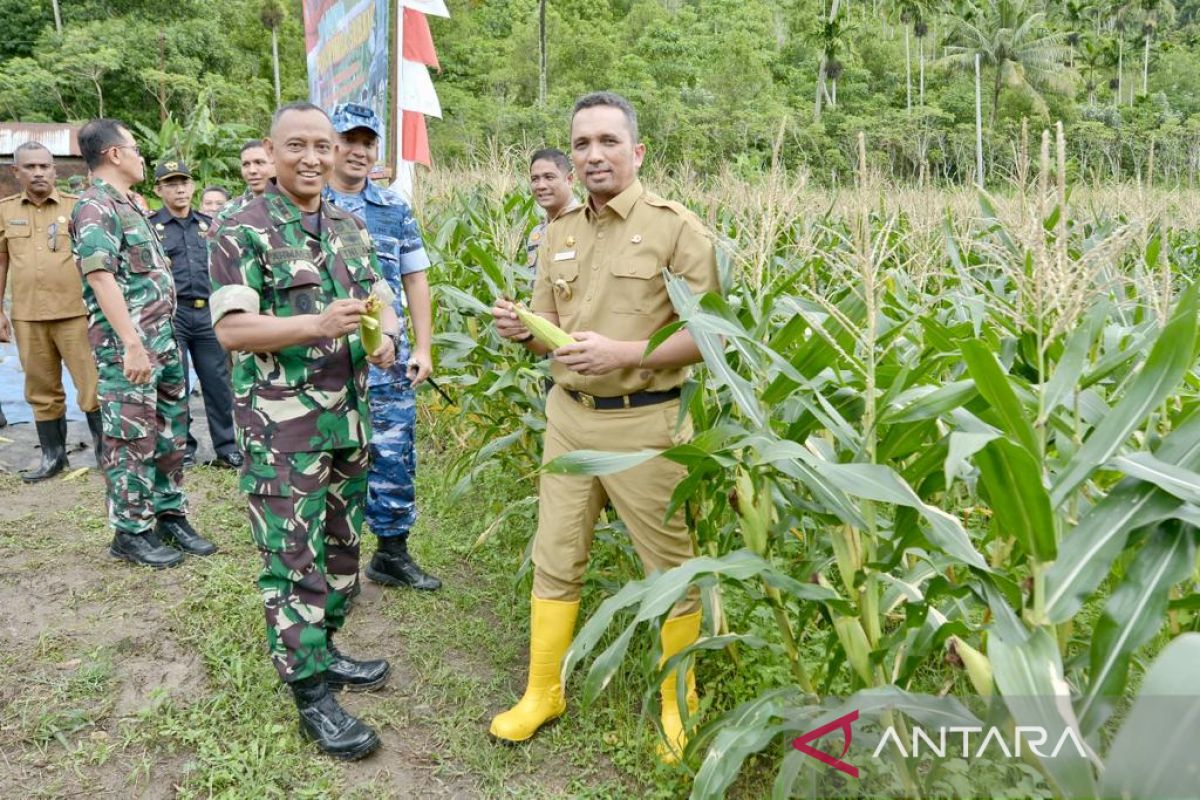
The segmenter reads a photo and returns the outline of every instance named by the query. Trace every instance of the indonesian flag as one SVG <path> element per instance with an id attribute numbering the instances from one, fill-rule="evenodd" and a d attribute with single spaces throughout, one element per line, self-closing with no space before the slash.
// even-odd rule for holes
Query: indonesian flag
<path id="1" fill-rule="evenodd" d="M 423 14 L 448 18 L 450 15 L 445 4 L 444 0 L 401 0 L 401 4 L 407 8 Z"/>
<path id="2" fill-rule="evenodd" d="M 424 13 L 405 7 L 404 12 L 404 26 L 403 57 L 405 61 L 425 65 L 440 70 L 440 66 L 438 60 L 427 18 Z"/>
<path id="3" fill-rule="evenodd" d="M 429 71 L 430 67 L 440 70 L 440 66 L 426 15 L 450 17 L 444 0 L 398 0 L 403 12 L 398 25 L 400 40 L 397 50 L 401 56 L 398 60 L 395 78 L 398 82 L 396 95 L 401 113 L 401 124 L 395 134 L 399 140 L 396 144 L 399 155 L 396 179 L 392 186 L 406 196 L 411 196 L 412 165 L 416 163 L 431 165 L 426 116 L 442 117 L 441 106 Z"/>

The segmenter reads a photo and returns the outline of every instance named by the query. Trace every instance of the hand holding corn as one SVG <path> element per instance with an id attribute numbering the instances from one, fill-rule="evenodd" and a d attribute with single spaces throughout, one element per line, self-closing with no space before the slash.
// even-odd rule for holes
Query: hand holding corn
<path id="1" fill-rule="evenodd" d="M 506 338 L 519 340 L 531 335 L 550 352 L 574 341 L 573 337 L 544 318 L 513 302 L 503 298 L 497 300 L 492 310 L 492 314 L 498 333 Z"/>

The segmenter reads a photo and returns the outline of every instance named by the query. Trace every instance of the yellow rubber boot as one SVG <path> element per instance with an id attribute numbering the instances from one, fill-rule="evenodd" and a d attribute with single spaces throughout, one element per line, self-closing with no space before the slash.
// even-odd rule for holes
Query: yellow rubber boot
<path id="1" fill-rule="evenodd" d="M 563 658 L 572 638 L 580 601 L 555 601 L 531 597 L 530 661 L 527 688 L 522 698 L 513 708 L 494 717 L 489 732 L 498 739 L 510 742 L 522 742 L 531 738 L 542 725 L 563 715 L 566 705 L 560 676 Z"/>
<path id="2" fill-rule="evenodd" d="M 672 669 L 665 677 L 660 687 L 662 706 L 661 720 L 664 738 L 657 748 L 658 757 L 664 764 L 673 764 L 678 762 L 687 743 L 687 739 L 677 696 L 677 671 Z M 662 625 L 661 640 L 663 653 L 660 666 L 671 657 L 695 642 L 700 634 L 701 614 L 697 612 L 672 618 Z M 686 699 L 689 715 L 694 715 L 698 710 L 698 698 L 696 690 L 694 670 L 689 669 L 686 675 L 687 694 Z"/>

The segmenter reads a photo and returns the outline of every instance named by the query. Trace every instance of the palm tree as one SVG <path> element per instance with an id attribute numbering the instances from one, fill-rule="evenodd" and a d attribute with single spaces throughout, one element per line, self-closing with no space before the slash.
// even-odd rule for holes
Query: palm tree
<path id="1" fill-rule="evenodd" d="M 547 91 L 547 29 L 546 22 L 547 0 L 540 0 L 539 7 L 539 89 L 538 100 L 539 106 L 545 106 Z"/>
<path id="2" fill-rule="evenodd" d="M 1044 12 L 1028 9 L 1027 0 L 988 0 L 986 5 L 975 9 L 976 13 L 959 20 L 954 36 L 956 43 L 947 47 L 945 56 L 937 63 L 968 69 L 974 69 L 975 56 L 979 55 L 982 66 L 993 69 L 992 98 L 989 125 L 994 126 L 1003 87 L 1023 88 L 1032 94 L 1037 103 L 1044 106 L 1043 92 L 1067 94 L 1072 90 L 1072 81 L 1065 65 L 1068 55 L 1064 33 L 1048 31 Z"/>
<path id="3" fill-rule="evenodd" d="M 909 30 L 911 24 L 912 33 L 918 40 L 919 59 L 920 65 L 919 100 L 920 105 L 924 106 L 924 39 L 929 30 L 926 18 L 928 11 L 928 0 L 901 0 L 899 5 L 901 22 L 905 24 L 906 87 L 907 109 L 911 114 L 913 96 Z"/>
<path id="4" fill-rule="evenodd" d="M 275 101 L 277 107 L 281 103 L 280 65 L 278 50 L 278 28 L 284 18 L 284 10 L 277 0 L 265 0 L 260 12 L 260 20 L 262 25 L 271 31 Z"/>
<path id="5" fill-rule="evenodd" d="M 1144 43 L 1144 52 L 1143 71 L 1142 94 L 1148 94 L 1148 77 L 1151 40 L 1162 21 L 1170 22 L 1175 16 L 1175 7 L 1170 0 L 1141 0 L 1142 32 Z"/>

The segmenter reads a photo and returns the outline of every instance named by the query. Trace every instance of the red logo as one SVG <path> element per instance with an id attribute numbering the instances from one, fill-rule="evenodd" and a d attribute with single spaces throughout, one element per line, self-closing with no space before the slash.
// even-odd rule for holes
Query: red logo
<path id="1" fill-rule="evenodd" d="M 859 712 L 855 710 L 805 734 L 795 739 L 792 744 L 795 749 L 820 761 L 856 779 L 860 776 L 857 768 L 841 760 L 848 752 L 852 739 L 852 723 L 859 719 Z M 844 745 L 840 756 L 836 758 L 807 744 L 835 730 L 841 730 L 844 735 Z"/>

